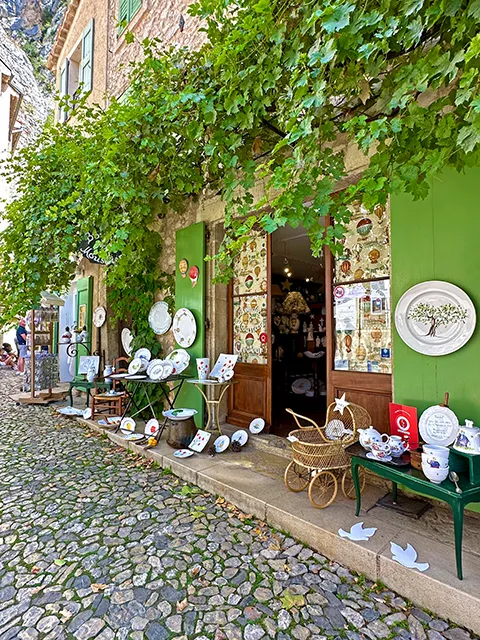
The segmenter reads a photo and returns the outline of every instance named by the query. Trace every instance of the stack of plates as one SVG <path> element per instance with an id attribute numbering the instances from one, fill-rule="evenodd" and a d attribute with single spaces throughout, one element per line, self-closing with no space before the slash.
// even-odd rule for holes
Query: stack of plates
<path id="1" fill-rule="evenodd" d="M 179 374 L 183 372 L 189 366 L 190 360 L 190 356 L 185 349 L 176 349 L 168 355 L 166 359 L 173 362 L 174 366 L 174 373 Z"/>

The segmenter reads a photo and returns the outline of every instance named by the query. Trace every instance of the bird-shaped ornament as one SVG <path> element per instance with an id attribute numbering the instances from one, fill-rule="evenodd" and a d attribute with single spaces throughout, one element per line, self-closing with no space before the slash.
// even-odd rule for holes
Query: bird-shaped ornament
<path id="1" fill-rule="evenodd" d="M 367 541 L 374 535 L 378 528 L 363 528 L 363 522 L 359 522 L 352 526 L 349 532 L 342 529 L 338 530 L 340 537 L 347 538 L 353 541 Z"/>

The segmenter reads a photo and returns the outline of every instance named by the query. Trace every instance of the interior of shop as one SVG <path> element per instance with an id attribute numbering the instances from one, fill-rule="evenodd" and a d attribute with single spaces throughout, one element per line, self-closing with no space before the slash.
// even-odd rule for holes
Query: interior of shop
<path id="1" fill-rule="evenodd" d="M 272 424 L 271 433 L 285 437 L 295 426 L 293 418 L 285 409 L 290 408 L 297 413 L 311 418 L 322 426 L 326 411 L 326 333 L 325 278 L 323 256 L 313 257 L 306 229 L 301 226 L 294 228 L 285 226 L 272 233 L 271 279 L 272 345 Z"/>

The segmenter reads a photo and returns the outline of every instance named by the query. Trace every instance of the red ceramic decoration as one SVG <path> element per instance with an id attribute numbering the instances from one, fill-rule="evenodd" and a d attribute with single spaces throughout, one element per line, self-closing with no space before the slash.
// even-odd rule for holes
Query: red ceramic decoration
<path id="1" fill-rule="evenodd" d="M 266 344 L 268 341 L 268 337 L 267 333 L 263 332 L 262 332 L 259 337 L 261 344 Z"/>
<path id="2" fill-rule="evenodd" d="M 189 271 L 189 276 L 192 284 L 192 288 L 196 286 L 198 279 L 199 274 L 199 270 L 197 266 L 192 266 Z"/>

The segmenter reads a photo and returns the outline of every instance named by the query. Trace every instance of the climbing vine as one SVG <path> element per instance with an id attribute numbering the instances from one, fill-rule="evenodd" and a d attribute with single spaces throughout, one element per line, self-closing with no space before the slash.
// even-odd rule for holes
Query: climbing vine
<path id="1" fill-rule="evenodd" d="M 34 148 L 19 151 L 7 169 L 17 188 L 17 197 L 5 210 L 10 225 L 0 238 L 0 272 L 4 321 L 27 307 L 44 288 L 59 291 L 67 287 L 75 271 L 78 245 L 88 230 L 98 237 L 97 252 L 104 258 L 111 302 L 119 318 L 132 317 L 138 332 L 146 331 L 146 313 L 156 289 L 171 288 L 171 277 L 157 269 L 162 240 L 156 230 L 158 218 L 182 210 L 187 199 L 220 192 L 225 204 L 225 239 L 215 259 L 217 279 L 229 280 L 233 259 L 254 226 L 270 232 L 285 224 L 306 226 L 316 255 L 325 244 L 338 252 L 351 201 L 361 199 L 367 207 L 384 202 L 390 193 L 405 192 L 421 199 L 427 195 L 431 178 L 447 165 L 459 170 L 477 163 L 480 138 L 480 0 L 330 0 L 299 2 L 280 0 L 201 0 L 190 6 L 190 13 L 202 19 L 208 40 L 196 51 L 165 48 L 156 40 L 144 40 L 145 58 L 132 66 L 128 98 L 120 103 L 113 98 L 107 110 L 77 102 L 70 125 L 49 125 Z M 354 145 L 370 158 L 369 165 L 359 180 L 337 193 L 338 186 L 349 174 L 347 149 Z"/>

